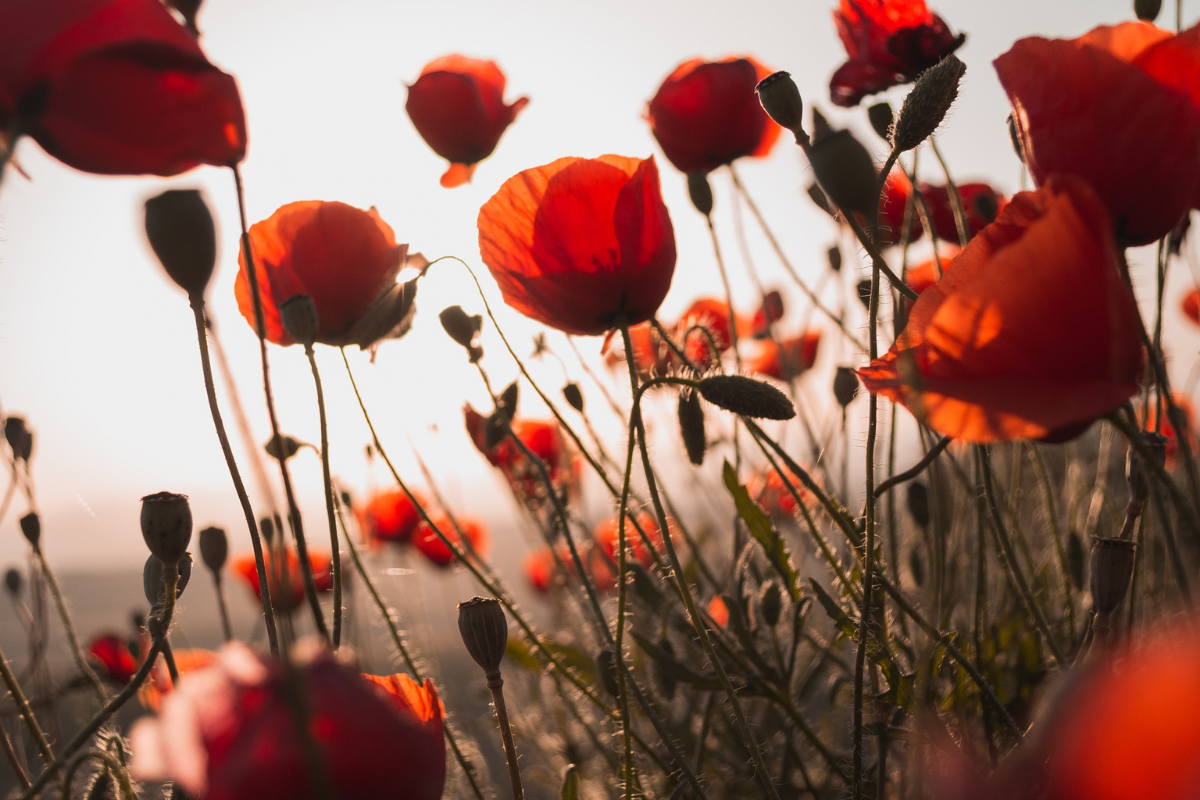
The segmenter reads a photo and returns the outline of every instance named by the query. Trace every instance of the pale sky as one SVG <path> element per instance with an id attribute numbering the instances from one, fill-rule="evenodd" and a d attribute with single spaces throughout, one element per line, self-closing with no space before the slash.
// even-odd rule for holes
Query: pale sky
<path id="1" fill-rule="evenodd" d="M 661 156 L 641 115 L 645 103 L 679 61 L 747 54 L 794 75 L 804 96 L 882 155 L 886 145 L 869 131 L 863 110 L 835 110 L 827 100 L 828 78 L 845 57 L 829 13 L 835 0 L 733 3 L 658 0 L 393 3 L 362 0 L 207 0 L 199 21 L 208 57 L 240 82 L 251 144 L 244 169 L 251 222 L 296 199 L 340 200 L 363 208 L 375 205 L 401 241 L 428 256 L 458 255 L 487 275 L 478 255 L 475 221 L 478 209 L 509 175 L 565 155 L 658 155 L 664 193 L 675 226 L 680 260 L 662 315 L 669 320 L 697 296 L 720 293 L 720 284 L 703 221 L 687 200 L 683 178 Z M 191 494 L 197 528 L 215 522 L 230 530 L 235 552 L 249 544 L 205 402 L 191 313 L 182 292 L 167 280 L 143 240 L 141 203 L 170 187 L 202 187 L 218 220 L 221 256 L 208 299 L 259 444 L 269 438 L 255 336 L 235 308 L 237 212 L 229 170 L 203 168 L 173 179 L 95 177 L 67 169 L 27 140 L 16 154 L 30 181 L 10 169 L 0 193 L 0 408 L 27 417 L 37 436 L 34 468 L 46 550 L 64 570 L 139 564 L 146 554 L 138 529 L 139 497 L 163 489 Z M 505 531 L 498 562 L 515 565 L 522 549 L 512 537 L 519 516 L 496 474 L 472 448 L 462 428 L 462 402 L 486 408 L 486 395 L 462 351 L 442 333 L 436 313 L 455 302 L 475 314 L 483 309 L 461 266 L 438 265 L 421 284 L 416 325 L 407 338 L 384 346 L 374 366 L 356 352 L 351 359 L 385 444 L 414 484 L 422 485 L 405 437 L 410 435 L 455 503 Z M 969 66 L 958 103 L 940 137 L 957 179 L 986 179 L 1008 194 L 1018 189 L 1021 168 L 1009 145 L 1004 121 L 1009 108 L 989 62 L 1024 35 L 1077 36 L 1095 25 L 1132 18 L 1130 0 L 937 1 L 932 8 L 969 37 L 959 54 Z M 445 164 L 420 140 L 404 112 L 405 89 L 427 61 L 450 52 L 496 59 L 509 78 L 507 99 L 532 98 L 470 185 L 449 191 L 437 185 Z M 837 230 L 802 192 L 811 177 L 798 149 L 781 137 L 769 159 L 739 163 L 739 170 L 802 275 L 818 276 Z M 362 455 L 367 436 L 336 351 L 318 348 L 331 417 L 332 469 L 358 495 L 390 480 L 380 468 L 369 474 Z M 299 438 L 319 441 L 312 382 L 301 350 L 270 348 L 282 428 Z M 730 184 L 721 172 L 713 176 L 717 220 L 741 305 L 749 310 L 755 297 L 733 235 Z M 1179 267 L 1172 274 L 1167 328 L 1179 382 L 1193 361 L 1200 335 L 1180 322 L 1176 301 L 1190 277 Z M 292 463 L 312 541 L 325 538 L 319 461 L 308 451 Z M 751 251 L 766 283 L 782 288 L 791 305 L 783 329 L 800 324 L 804 305 L 748 216 Z M 27 508 L 19 497 L 0 525 L 0 567 L 22 560 L 26 547 L 15 523 Z M 489 332 L 485 363 L 498 387 L 513 379 L 517 369 Z M 537 327 L 505 309 L 499 318 L 520 351 L 527 353 Z M 811 384 L 824 394 L 834 363 L 857 363 L 852 352 L 825 348 Z M 535 367 L 535 374 L 555 396 L 565 378 L 553 359 Z M 618 424 L 592 395 L 596 423 L 620 442 Z M 531 391 L 524 393 L 522 414 L 545 417 Z M 583 339 L 578 345 L 597 364 L 601 339 Z M 548 341 L 569 365 L 574 359 L 559 334 Z M 604 513 L 606 498 L 592 493 L 590 517 Z M 1159 23 L 1173 27 L 1174 4 L 1168 2 Z M 922 174 L 941 180 L 931 158 L 924 159 Z M 668 408 L 661 414 L 664 443 L 671 437 Z M 714 481 L 719 459 L 708 460 L 705 473 Z M 494 283 L 484 278 L 490 298 L 501 307 Z M 1198 9 L 1188 0 L 1185 21 Z"/>

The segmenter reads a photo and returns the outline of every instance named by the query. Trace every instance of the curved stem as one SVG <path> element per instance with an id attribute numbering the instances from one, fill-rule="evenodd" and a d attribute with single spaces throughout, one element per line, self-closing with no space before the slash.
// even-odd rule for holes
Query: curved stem
<path id="1" fill-rule="evenodd" d="M 897 474 L 880 483 L 873 492 L 876 498 L 880 497 L 889 490 L 900 484 L 916 478 L 940 455 L 953 440 L 951 437 L 942 437 L 925 455 L 918 463 L 908 470 Z"/>
<path id="2" fill-rule="evenodd" d="M 320 448 L 326 507 L 330 533 L 331 551 L 331 568 L 333 583 L 332 645 L 335 650 L 340 647 L 342 630 L 343 612 L 343 586 L 341 560 L 328 450 L 328 435 L 326 411 L 322 385 L 312 346 L 307 346 L 305 350 L 311 369 L 315 386 L 319 415 L 321 444 Z"/>

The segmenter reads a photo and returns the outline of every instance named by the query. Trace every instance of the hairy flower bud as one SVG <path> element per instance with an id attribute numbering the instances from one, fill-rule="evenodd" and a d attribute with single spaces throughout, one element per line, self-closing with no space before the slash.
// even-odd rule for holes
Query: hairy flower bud
<path id="1" fill-rule="evenodd" d="M 151 247 L 172 280 L 189 294 L 189 298 L 201 299 L 213 273 L 216 259 L 216 237 L 213 216 L 198 190 L 169 190 L 145 202 L 145 229 Z"/>
<path id="2" fill-rule="evenodd" d="M 311 347 L 320 333 L 319 314 L 315 303 L 311 296 L 304 294 L 297 294 L 287 299 L 279 308 L 280 316 L 284 329 L 293 340 L 307 348 Z"/>
<path id="3" fill-rule="evenodd" d="M 14 599 L 20 596 L 23 586 L 23 577 L 20 571 L 16 568 L 9 568 L 5 573 L 5 588 Z"/>
<path id="4" fill-rule="evenodd" d="M 687 184 L 690 199 L 697 210 L 707 217 L 711 214 L 713 207 L 713 194 L 707 178 L 707 172 L 703 170 L 695 170 L 687 174 Z"/>
<path id="5" fill-rule="evenodd" d="M 782 610 L 782 590 L 778 582 L 774 580 L 770 580 L 762 585 L 759 598 L 759 607 L 763 621 L 770 627 L 774 627 L 778 624 Z"/>
<path id="6" fill-rule="evenodd" d="M 1125 594 L 1131 579 L 1134 565 L 1136 546 L 1133 542 L 1121 539 L 1111 538 L 1093 537 L 1093 545 L 1090 562 L 1090 586 L 1093 608 L 1097 614 L 1111 614 L 1119 605 Z"/>
<path id="7" fill-rule="evenodd" d="M 468 315 L 458 304 L 445 308 L 439 315 L 439 319 L 446 333 L 457 343 L 468 351 L 471 363 L 477 363 L 483 354 L 482 348 L 478 345 L 477 340 L 482 327 L 482 315 Z"/>
<path id="8" fill-rule="evenodd" d="M 167 564 L 174 564 L 182 558 L 186 551 L 192 535 L 192 516 L 186 495 L 168 492 L 161 492 L 143 497 L 140 522 L 144 540 L 151 553 Z"/>
<path id="9" fill-rule="evenodd" d="M 458 623 L 460 634 L 470 655 L 488 675 L 497 673 L 507 644 L 508 628 L 506 617 L 499 601 L 494 598 L 477 597 L 458 605 L 459 614 Z"/>
<path id="10" fill-rule="evenodd" d="M 211 526 L 199 531 L 199 546 L 202 558 L 207 568 L 216 575 L 220 573 L 227 559 L 228 553 L 228 539 L 224 529 L 215 526 Z"/>
<path id="11" fill-rule="evenodd" d="M 29 543 L 36 549 L 40 547 L 40 542 L 41 530 L 40 519 L 36 512 L 31 512 L 20 518 L 19 523 L 22 533 Z"/>
<path id="12" fill-rule="evenodd" d="M 778 71 L 762 79 L 756 86 L 759 101 L 767 115 L 783 128 L 793 132 L 798 143 L 804 138 L 803 123 L 803 103 L 798 87 L 787 71 Z"/>
<path id="13" fill-rule="evenodd" d="M 562 392 L 564 397 L 570 406 L 582 414 L 584 407 L 584 399 L 578 384 L 571 382 L 563 387 Z"/>
<path id="14" fill-rule="evenodd" d="M 908 483 L 906 491 L 906 500 L 908 509 L 915 522 L 924 529 L 930 524 L 931 518 L 927 486 L 921 480 L 914 480 Z"/>
<path id="15" fill-rule="evenodd" d="M 151 554 L 146 561 L 143 571 L 143 586 L 145 597 L 152 607 L 161 607 L 165 596 L 165 586 L 163 580 L 163 562 L 157 557 Z M 178 578 L 176 586 L 176 598 L 180 597 L 189 581 L 191 576 L 193 560 L 190 553 L 185 553 L 177 562 Z"/>
<path id="16" fill-rule="evenodd" d="M 873 158 L 867 150 L 845 129 L 828 134 L 814 143 L 808 150 L 808 156 L 817 182 L 829 200 L 844 213 L 857 212 L 870 217 L 877 212 L 878 204 L 877 174 Z"/>
<path id="17" fill-rule="evenodd" d="M 885 101 L 873 105 L 868 108 L 868 117 L 869 121 L 877 135 L 886 140 L 890 139 L 892 124 L 895 117 L 891 105 Z"/>
<path id="18" fill-rule="evenodd" d="M 780 390 L 765 382 L 738 375 L 716 375 L 705 378 L 699 382 L 699 393 L 710 403 L 731 412 L 749 417 L 778 420 L 787 420 L 796 416 L 793 404 Z"/>
<path id="19" fill-rule="evenodd" d="M 859 382 L 852 368 L 842 366 L 836 369 L 833 385 L 833 393 L 839 405 L 844 409 L 850 404 L 857 395 L 859 390 Z"/>
<path id="20" fill-rule="evenodd" d="M 33 436 L 26 423 L 24 418 L 17 416 L 8 416 L 5 421 L 4 432 L 5 438 L 13 452 L 14 459 L 28 461 L 32 455 L 33 443 Z"/>
<path id="21" fill-rule="evenodd" d="M 705 425 L 704 413 L 700 403 L 699 395 L 694 391 L 686 389 L 679 394 L 678 417 L 681 434 L 689 460 L 692 464 L 698 466 L 703 463 L 707 443 Z"/>
<path id="22" fill-rule="evenodd" d="M 1134 13 L 1138 19 L 1148 22 L 1153 22 L 1161 12 L 1162 0 L 1134 0 Z"/>
<path id="23" fill-rule="evenodd" d="M 945 117 L 950 107 L 958 95 L 959 84 L 966 68 L 965 64 L 952 53 L 921 74 L 910 93 L 906 97 L 892 130 L 892 141 L 895 151 L 903 152 L 913 149 L 934 133 Z"/>

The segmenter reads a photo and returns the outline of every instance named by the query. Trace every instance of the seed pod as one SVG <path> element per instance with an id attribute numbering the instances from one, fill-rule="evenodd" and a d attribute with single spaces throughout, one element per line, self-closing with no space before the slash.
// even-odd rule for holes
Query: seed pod
<path id="1" fill-rule="evenodd" d="M 182 558 L 186 551 L 192 535 L 192 516 L 186 495 L 168 492 L 161 492 L 142 497 L 141 527 L 144 540 L 151 553 L 167 564 L 174 564 Z"/>
<path id="2" fill-rule="evenodd" d="M 759 608 L 763 620 L 768 626 L 773 628 L 778 624 L 782 610 L 782 590 L 778 582 L 774 580 L 770 580 L 762 585 L 759 598 Z"/>
<path id="3" fill-rule="evenodd" d="M 4 432 L 6 440 L 13 452 L 14 458 L 28 462 L 32 454 L 33 442 L 32 432 L 28 429 L 25 419 L 18 416 L 8 416 L 5 421 Z"/>
<path id="4" fill-rule="evenodd" d="M 686 389 L 679 394 L 678 417 L 681 434 L 689 460 L 692 464 L 698 466 L 703 463 L 707 441 L 706 437 L 704 413 L 700 403 L 699 395 L 694 391 Z"/>
<path id="5" fill-rule="evenodd" d="M 36 512 L 31 512 L 20 518 L 19 523 L 22 533 L 27 540 L 36 550 L 40 547 L 40 538 L 41 532 L 40 519 Z"/>
<path id="6" fill-rule="evenodd" d="M 1131 447 L 1127 454 L 1126 475 L 1129 492 L 1129 504 L 1139 510 L 1144 504 L 1148 496 L 1150 484 L 1150 479 L 1138 453 Z M 1145 430 L 1141 435 L 1145 444 L 1159 467 L 1163 467 L 1165 463 L 1168 440 L 1164 435 Z"/>
<path id="7" fill-rule="evenodd" d="M 569 405 L 577 411 L 582 413 L 584 408 L 584 399 L 578 384 L 571 382 L 563 387 L 562 392 Z"/>
<path id="8" fill-rule="evenodd" d="M 1154 22 L 1161 10 L 1162 0 L 1134 0 L 1134 13 L 1139 20 L 1150 22 Z"/>
<path id="9" fill-rule="evenodd" d="M 874 130 L 881 139 L 889 140 L 894 116 L 892 108 L 888 102 L 884 101 L 873 105 L 868 108 L 868 118 Z"/>
<path id="10" fill-rule="evenodd" d="M 1021 140 L 1014 117 L 1010 112 L 1006 121 L 1011 144 L 1015 153 L 1021 162 L 1025 164 L 1025 157 Z"/>
<path id="11" fill-rule="evenodd" d="M 918 550 L 915 547 L 910 550 L 909 557 L 909 567 L 914 581 L 918 587 L 922 587 L 924 582 L 924 565 Z"/>
<path id="12" fill-rule="evenodd" d="M 20 596 L 23 586 L 23 577 L 20 571 L 16 568 L 9 568 L 5 573 L 5 586 L 10 595 L 15 599 Z"/>
<path id="13" fill-rule="evenodd" d="M 445 308 L 439 315 L 439 319 L 446 333 L 457 343 L 468 351 L 471 363 L 477 363 L 483 354 L 482 348 L 478 345 L 477 340 L 482 327 L 482 315 L 467 315 L 460 306 L 455 305 Z"/>
<path id="14" fill-rule="evenodd" d="M 967 66 L 956 56 L 950 54 L 921 74 L 905 100 L 893 127 L 892 143 L 896 151 L 905 152 L 918 146 L 936 131 L 958 94 L 959 84 Z"/>
<path id="15" fill-rule="evenodd" d="M 468 652 L 478 665 L 489 675 L 497 673 L 507 645 L 508 629 L 507 620 L 500 603 L 497 599 L 478 596 L 458 605 L 459 616 L 458 621 L 459 631 Z"/>
<path id="16" fill-rule="evenodd" d="M 843 261 L 840 248 L 835 245 L 827 249 L 827 257 L 830 268 L 835 272 L 840 272 Z"/>
<path id="17" fill-rule="evenodd" d="M 151 554 L 146 561 L 143 571 L 143 586 L 146 599 L 154 607 L 161 607 L 165 596 L 165 587 L 163 581 L 163 562 L 157 557 Z M 193 560 L 190 553 L 185 553 L 177 562 L 177 566 L 179 574 L 176 591 L 176 599 L 180 598 L 191 577 Z"/>
<path id="18" fill-rule="evenodd" d="M 793 132 L 798 143 L 803 139 L 803 103 L 798 87 L 787 71 L 778 71 L 761 80 L 756 87 L 759 100 L 765 112 L 780 126 Z"/>
<path id="19" fill-rule="evenodd" d="M 840 406 L 844 409 L 850 404 L 857 395 L 859 390 L 859 382 L 852 369 L 848 367 L 838 367 L 836 371 L 833 386 L 833 393 Z"/>
<path id="20" fill-rule="evenodd" d="M 285 461 L 291 458 L 300 450 L 304 443 L 293 437 L 281 433 L 278 437 L 272 437 L 264 446 L 265 452 L 273 458 Z"/>
<path id="21" fill-rule="evenodd" d="M 169 190 L 145 202 L 145 229 L 151 247 L 172 280 L 189 294 L 189 298 L 201 299 L 213 273 L 216 259 L 216 242 L 215 227 L 211 213 L 198 190 Z"/>
<path id="22" fill-rule="evenodd" d="M 858 297 L 865 308 L 869 311 L 870 307 L 870 303 L 872 286 L 872 281 L 869 279 L 862 279 L 856 285 L 856 290 Z"/>
<path id="23" fill-rule="evenodd" d="M 1133 542 L 1122 539 L 1094 537 L 1090 561 L 1090 586 L 1093 608 L 1098 614 L 1111 614 L 1118 606 L 1126 593 L 1133 571 L 1136 547 Z"/>
<path id="24" fill-rule="evenodd" d="M 709 402 L 728 411 L 750 417 L 777 420 L 788 420 L 795 416 L 794 406 L 782 392 L 770 384 L 740 375 L 715 375 L 699 381 L 699 393 Z"/>
<path id="25" fill-rule="evenodd" d="M 286 332 L 297 343 L 310 348 L 316 340 L 320 332 L 318 311 L 312 298 L 306 294 L 299 294 L 289 297 L 279 308 L 281 321 Z"/>
<path id="26" fill-rule="evenodd" d="M 693 204 L 698 211 L 707 217 L 711 214 L 713 207 L 713 194 L 705 170 L 695 170 L 687 173 L 687 183 L 689 196 Z"/>
<path id="27" fill-rule="evenodd" d="M 856 140 L 848 130 L 835 131 L 814 142 L 808 151 L 809 160 L 818 183 L 830 201 L 843 213 L 858 212 L 869 218 L 877 212 L 878 206 L 877 174 L 873 158 L 863 145 Z"/>
<path id="28" fill-rule="evenodd" d="M 596 658 L 596 665 L 601 684 L 607 693 L 614 697 L 619 697 L 619 686 L 616 663 L 612 651 L 605 649 L 599 652 Z"/>
<path id="29" fill-rule="evenodd" d="M 669 639 L 664 637 L 657 642 L 657 647 L 664 657 L 655 661 L 655 668 L 654 672 L 659 689 L 663 697 L 668 701 L 673 700 L 677 689 L 677 676 L 674 668 L 675 662 L 675 653 L 673 645 Z"/>
<path id="30" fill-rule="evenodd" d="M 209 570 L 215 575 L 219 575 L 227 559 L 228 553 L 228 542 L 225 530 L 215 526 L 211 526 L 199 531 L 199 546 L 202 559 Z"/>
<path id="31" fill-rule="evenodd" d="M 925 528 L 930 524 L 931 518 L 927 486 L 921 480 L 914 480 L 908 483 L 906 490 L 906 501 L 909 512 L 920 527 Z"/>
<path id="32" fill-rule="evenodd" d="M 814 182 L 807 187 L 807 193 L 811 200 L 821 209 L 831 216 L 835 216 L 836 212 L 830 205 L 829 201 L 824 192 L 818 184 Z"/>
<path id="33" fill-rule="evenodd" d="M 1066 551 L 1066 556 L 1068 575 L 1072 583 L 1077 590 L 1082 590 L 1084 583 L 1084 556 L 1082 540 L 1077 530 L 1070 530 L 1068 537 Z"/>

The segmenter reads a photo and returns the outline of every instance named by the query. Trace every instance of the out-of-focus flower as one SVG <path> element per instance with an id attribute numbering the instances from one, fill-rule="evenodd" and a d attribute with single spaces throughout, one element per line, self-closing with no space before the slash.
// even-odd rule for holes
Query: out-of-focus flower
<path id="1" fill-rule="evenodd" d="M 193 36 L 156 0 L 64 0 L 60 2 L 0 3 L 0 129 L 15 129 L 32 137 L 49 153 L 70 166 L 91 173 L 177 175 L 201 164 L 232 166 L 244 159 L 247 139 L 244 113 L 235 80 L 209 63 Z"/>
<path id="2" fill-rule="evenodd" d="M 606 154 L 597 159 L 567 157 L 509 178 L 481 210 L 478 219 L 481 256 L 498 283 L 506 303 L 523 314 L 565 332 L 582 335 L 600 335 L 621 324 L 634 325 L 653 317 L 669 288 L 677 259 L 673 229 L 661 196 L 658 173 L 653 157 L 644 160 Z"/>
<path id="3" fill-rule="evenodd" d="M 554 570 L 557 559 L 555 553 L 548 547 L 543 547 L 528 554 L 524 561 L 524 570 L 527 581 L 539 593 L 548 594 L 553 584 Z"/>
<path id="4" fill-rule="evenodd" d="M 503 101 L 506 77 L 494 61 L 470 58 L 460 55 L 446 55 L 426 64 L 416 82 L 408 87 L 406 111 L 420 135 L 438 155 L 452 163 L 441 179 L 441 185 L 450 188 L 469 182 L 478 162 L 491 155 L 503 133 L 529 101 L 525 96 L 507 105 Z"/>
<path id="5" fill-rule="evenodd" d="M 304 600 L 305 595 L 299 560 L 295 552 L 288 548 L 283 564 L 268 551 L 263 552 L 272 602 L 278 608 L 288 611 L 296 610 Z M 333 586 L 330 555 L 309 549 L 308 553 L 316 590 L 323 593 L 331 591 Z M 261 592 L 254 554 L 245 554 L 234 559 L 231 571 L 258 596 Z"/>
<path id="6" fill-rule="evenodd" d="M 234 643 L 223 648 L 213 666 L 197 670 L 164 700 L 160 715 L 139 721 L 132 732 L 133 773 L 142 780 L 173 780 L 191 795 L 206 800 L 303 800 L 314 796 L 309 768 L 282 665 L 256 656 L 245 645 Z M 438 800 L 446 780 L 442 706 L 430 681 L 419 687 L 405 675 L 366 679 L 323 649 L 299 647 L 292 661 L 304 699 L 308 733 L 318 747 L 335 795 L 360 800 L 395 798 L 399 787 L 410 800 Z"/>
<path id="7" fill-rule="evenodd" d="M 986 183 L 968 183 L 957 186 L 962 203 L 968 237 L 972 238 L 995 219 L 1007 200 Z M 921 190 L 929 207 L 932 225 L 938 238 L 956 244 L 961 243 L 954 216 L 953 202 L 948 185 L 922 185 Z"/>
<path id="8" fill-rule="evenodd" d="M 1193 322 L 1200 325 L 1200 289 L 1192 289 L 1182 300 L 1181 307 L 1184 314 Z"/>
<path id="9" fill-rule="evenodd" d="M 1114 26 L 1101 26 L 1073 40 L 1032 37 L 1019 40 L 993 63 L 1013 106 L 1013 118 L 1029 172 L 1041 186 L 1054 174 L 1077 175 L 1091 184 L 1109 212 L 1116 235 L 1123 244 L 1144 245 L 1170 232 L 1200 195 L 1200 84 L 1194 77 L 1200 68 L 1200 26 L 1174 36 L 1146 22 L 1129 22 Z"/>
<path id="10" fill-rule="evenodd" d="M 753 476 L 748 485 L 749 494 L 770 514 L 791 517 L 798 509 L 795 499 L 776 470 L 768 467 Z M 795 488 L 797 493 L 807 506 L 815 499 L 812 494 L 792 471 L 780 465 L 785 471 L 789 483 Z"/>
<path id="11" fill-rule="evenodd" d="M 780 321 L 785 313 L 785 308 L 781 293 L 775 289 L 766 293 L 761 304 L 745 328 L 739 326 L 739 335 L 743 333 L 757 339 L 764 339 L 769 337 L 771 324 Z"/>
<path id="12" fill-rule="evenodd" d="M 902 236 L 906 209 L 912 195 L 912 184 L 902 171 L 893 169 L 889 174 L 880 197 L 879 212 L 880 243 L 887 246 L 898 244 Z M 911 231 L 909 237 L 910 243 L 919 240 L 924 230 L 915 206 L 911 213 Z"/>
<path id="13" fill-rule="evenodd" d="M 110 633 L 96 636 L 88 644 L 86 650 L 89 661 L 96 667 L 100 676 L 122 686 L 128 684 L 137 669 L 138 664 L 125 637 Z"/>
<path id="14" fill-rule="evenodd" d="M 290 298 L 304 293 L 312 298 L 318 312 L 319 334 L 315 341 L 330 345 L 363 344 L 361 325 L 371 309 L 397 288 L 396 277 L 408 257 L 408 244 L 396 244 L 394 233 L 374 208 L 364 211 L 340 202 L 298 201 L 282 206 L 267 219 L 250 226 L 249 237 L 257 274 L 267 340 L 284 346 L 295 343 L 281 324 L 280 307 Z M 257 328 L 244 250 L 239 250 L 239 272 L 234 287 L 239 309 L 252 328 Z"/>
<path id="15" fill-rule="evenodd" d="M 399 544 L 407 543 L 421 520 L 420 513 L 404 491 L 398 488 L 393 488 L 376 493 L 365 506 L 359 509 L 359 523 L 364 537 L 370 541 L 392 542 Z M 422 507 L 427 507 L 428 503 L 417 491 L 412 492 Z"/>
<path id="16" fill-rule="evenodd" d="M 138 697 L 143 707 L 153 711 L 159 711 L 163 698 L 174 689 L 165 660 L 161 656 L 151 671 L 149 679 L 139 690 Z M 197 670 L 211 666 L 217 662 L 219 656 L 214 650 L 193 649 L 173 650 L 176 667 L 181 677 Z"/>
<path id="17" fill-rule="evenodd" d="M 486 427 L 489 421 L 468 405 L 463 408 L 467 430 L 476 447 L 492 465 L 500 469 L 514 489 L 524 499 L 540 503 L 547 494 L 540 471 L 511 439 L 506 436 L 492 446 L 488 446 Z M 579 477 L 574 454 L 567 444 L 557 423 L 537 420 L 517 419 L 510 422 L 512 432 L 545 466 L 551 482 L 558 491 L 575 489 Z"/>
<path id="18" fill-rule="evenodd" d="M 773 72 L 749 57 L 732 57 L 715 63 L 694 58 L 678 66 L 666 79 L 648 104 L 646 115 L 653 134 L 671 163 L 682 172 L 707 172 L 745 156 L 766 156 L 782 130 L 764 112 L 755 93 L 756 84 Z"/>
<path id="19" fill-rule="evenodd" d="M 930 259 L 908 269 L 905 276 L 905 284 L 919 295 L 939 280 L 938 263 L 934 259 Z M 940 263 L 943 270 L 947 268 L 949 264 L 961 251 L 957 248 L 939 254 Z"/>
<path id="20" fill-rule="evenodd" d="M 1168 415 L 1164 414 L 1159 421 L 1159 404 L 1152 399 L 1148 414 L 1143 421 L 1143 425 L 1146 430 L 1160 433 L 1167 438 L 1166 446 L 1167 466 L 1172 465 L 1178 448 L 1178 435 Z M 1183 393 L 1176 391 L 1171 394 L 1175 405 L 1185 417 L 1184 435 L 1189 443 L 1193 443 L 1195 434 L 1195 409 L 1190 397 Z"/>
<path id="21" fill-rule="evenodd" d="M 729 611 L 725 602 L 719 595 L 715 595 L 709 602 L 706 608 L 707 614 L 718 627 L 723 628 L 727 627 L 729 618 Z"/>
<path id="22" fill-rule="evenodd" d="M 665 374 L 671 361 L 671 354 L 666 344 L 648 322 L 629 327 L 635 367 L 640 378 L 644 380 L 652 376 Z M 612 348 L 605 353 L 605 361 L 611 367 L 624 369 L 626 355 L 622 349 Z"/>
<path id="23" fill-rule="evenodd" d="M 681 316 L 676 324 L 673 338 L 680 344 L 689 361 L 703 371 L 719 362 L 720 356 L 732 347 L 729 306 L 723 301 L 712 298 L 702 298 L 695 301 Z"/>
<path id="24" fill-rule="evenodd" d="M 618 518 L 614 515 L 597 525 L 593 532 L 594 541 L 612 561 L 616 562 L 617 548 L 619 543 Z M 648 569 L 654 562 L 654 556 L 647 547 L 642 536 L 627 518 L 626 523 L 626 537 L 634 558 Z M 655 551 L 665 558 L 662 534 L 653 515 L 643 511 L 638 514 L 637 521 L 648 538 Z M 672 520 L 668 519 L 669 529 L 673 527 Z M 672 534 L 673 542 L 676 537 Z"/>
<path id="25" fill-rule="evenodd" d="M 800 336 L 783 340 L 778 344 L 770 340 L 763 340 L 756 355 L 744 361 L 747 370 L 780 380 L 794 379 L 813 366 L 815 362 L 821 338 L 821 331 L 813 329 Z"/>
<path id="26" fill-rule="evenodd" d="M 431 515 L 431 520 L 438 530 L 452 541 L 464 547 L 469 552 L 473 552 L 481 559 L 486 558 L 490 545 L 490 537 L 486 528 L 481 521 L 460 515 L 455 515 L 455 520 L 465 536 L 469 547 L 464 546 L 458 531 L 448 516 L 443 513 Z M 440 567 L 449 567 L 457 557 L 426 522 L 420 522 L 412 536 L 412 545 L 434 564 Z"/>
<path id="27" fill-rule="evenodd" d="M 831 101 L 840 106 L 853 107 L 866 95 L 883 91 L 893 86 L 913 81 L 921 73 L 960 47 L 966 39 L 964 34 L 954 35 L 941 17 L 930 12 L 924 0 L 841 0 L 838 10 L 834 11 L 834 19 L 849 60 L 836 71 L 830 82 Z"/>
<path id="28" fill-rule="evenodd" d="M 888 353 L 858 372 L 868 390 L 904 404 L 925 424 L 944 435 L 973 442 L 1072 437 L 1137 392 L 1142 360 L 1135 308 L 1118 271 L 1109 219 L 1098 197 L 1083 180 L 1070 176 L 1053 176 L 1041 190 L 1017 194 L 995 222 L 980 233 L 949 266 L 942 280 L 925 291 L 913 306 L 907 326 Z"/>

